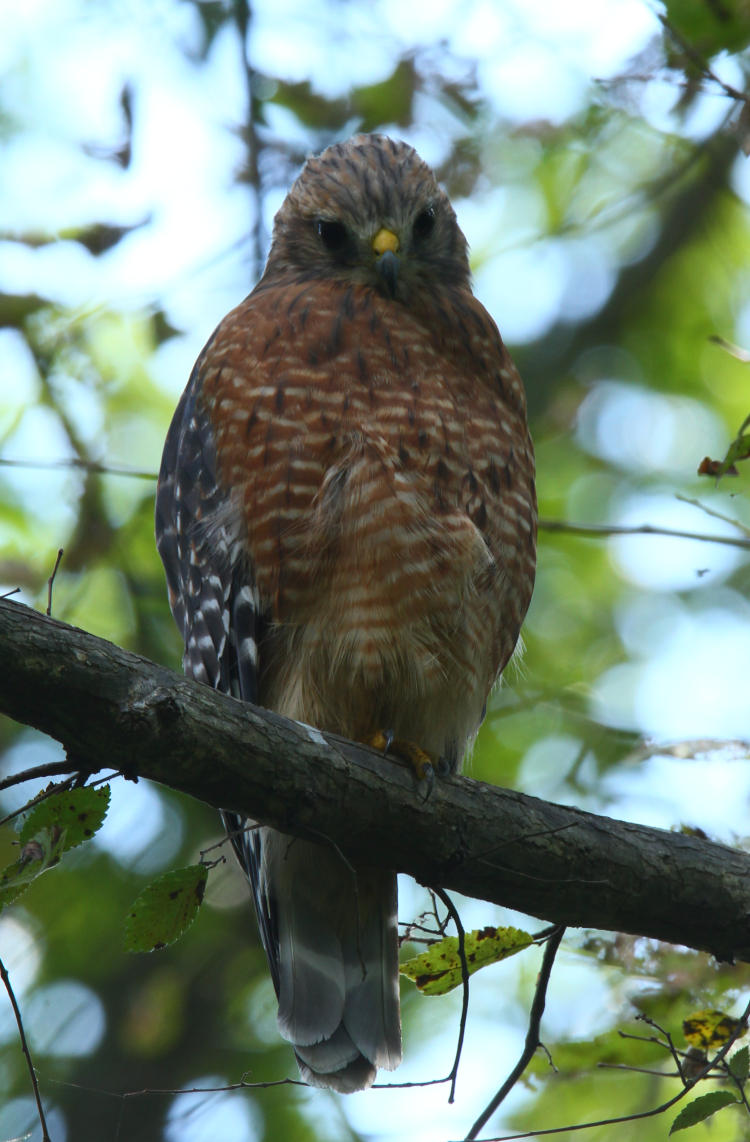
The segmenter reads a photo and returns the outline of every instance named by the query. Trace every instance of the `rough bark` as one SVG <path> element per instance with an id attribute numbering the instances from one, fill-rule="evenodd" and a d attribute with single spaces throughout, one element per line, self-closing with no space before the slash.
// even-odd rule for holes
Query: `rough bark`
<path id="1" fill-rule="evenodd" d="M 407 768 L 371 750 L 224 696 L 114 645 L 5 599 L 0 602 L 0 711 L 59 740 L 66 749 L 72 771 L 122 770 L 127 776 L 151 779 L 217 807 L 234 808 L 291 834 L 337 845 L 352 861 L 386 865 L 408 873 L 420 881 L 504 905 L 550 921 L 638 934 L 706 950 L 723 959 L 750 959 L 750 855 L 703 839 L 618 821 L 458 776 L 439 780 L 428 798 Z"/>

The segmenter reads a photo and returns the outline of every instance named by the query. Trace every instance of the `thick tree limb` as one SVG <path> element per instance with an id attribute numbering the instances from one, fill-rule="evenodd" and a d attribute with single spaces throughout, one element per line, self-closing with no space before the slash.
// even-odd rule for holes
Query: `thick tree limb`
<path id="1" fill-rule="evenodd" d="M 428 800 L 408 769 L 370 750 L 226 697 L 111 644 L 4 599 L 0 604 L 0 711 L 63 742 L 71 761 L 71 770 L 123 769 L 127 775 L 149 778 L 215 806 L 235 809 L 294 835 L 336 844 L 355 863 L 383 864 L 411 874 L 421 883 L 443 886 L 559 923 L 636 933 L 712 952 L 721 958 L 750 960 L 750 855 L 691 836 L 616 821 L 460 777 L 438 780 Z"/>

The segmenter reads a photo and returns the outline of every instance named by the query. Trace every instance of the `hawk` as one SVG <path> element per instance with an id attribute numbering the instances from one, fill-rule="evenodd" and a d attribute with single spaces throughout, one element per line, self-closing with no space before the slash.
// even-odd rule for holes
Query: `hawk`
<path id="1" fill-rule="evenodd" d="M 522 383 L 492 319 L 471 292 L 467 245 L 447 196 L 412 147 L 384 136 L 362 134 L 309 159 L 276 216 L 267 266 L 254 291 L 220 323 L 199 357 L 166 438 L 156 502 L 157 545 L 165 568 L 172 612 L 185 641 L 184 670 L 195 679 L 296 720 L 360 741 L 412 742 L 454 772 L 483 719 L 488 694 L 511 656 L 530 600 L 535 570 L 536 514 L 533 456 Z M 372 1084 L 378 1067 L 394 1068 L 400 1060 L 396 873 L 377 867 L 350 867 L 332 845 L 305 843 L 227 812 L 224 818 L 250 883 L 279 1006 L 279 1031 L 294 1047 L 303 1078 L 315 1085 L 350 1093 Z"/>

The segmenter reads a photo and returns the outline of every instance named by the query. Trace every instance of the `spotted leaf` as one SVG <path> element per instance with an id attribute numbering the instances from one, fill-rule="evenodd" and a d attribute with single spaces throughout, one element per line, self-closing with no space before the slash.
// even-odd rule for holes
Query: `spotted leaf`
<path id="1" fill-rule="evenodd" d="M 412 981 L 424 995 L 443 995 L 462 983 L 463 976 L 458 937 L 446 937 L 430 945 L 426 951 L 400 965 L 400 972 Z M 470 975 L 481 968 L 504 959 L 519 952 L 534 942 L 527 932 L 510 927 L 486 927 L 466 933 L 464 950 L 467 968 Z"/>
<path id="2" fill-rule="evenodd" d="M 132 952 L 149 952 L 161 949 L 176 941 L 194 921 L 203 898 L 208 871 L 204 865 L 198 864 L 166 873 L 149 884 L 133 903 L 125 923 L 125 949 Z"/>

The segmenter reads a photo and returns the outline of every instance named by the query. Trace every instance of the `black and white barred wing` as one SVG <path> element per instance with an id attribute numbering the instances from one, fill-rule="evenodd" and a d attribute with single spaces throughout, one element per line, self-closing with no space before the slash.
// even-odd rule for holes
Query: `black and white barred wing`
<path id="1" fill-rule="evenodd" d="M 262 623 L 252 569 L 238 524 L 239 516 L 230 494 L 218 481 L 213 427 L 210 416 L 201 401 L 200 359 L 176 410 L 165 443 L 156 497 L 156 544 L 165 568 L 170 607 L 184 640 L 183 667 L 186 675 L 246 701 L 258 701 L 258 645 Z M 261 833 L 243 816 L 227 811 L 221 814 L 240 862 L 250 880 L 263 941 L 275 983 L 278 987 L 278 942 L 274 909 L 260 886 Z"/>
<path id="2" fill-rule="evenodd" d="M 183 667 L 187 675 L 247 701 L 257 701 L 257 651 L 259 626 L 258 599 L 240 525 L 240 515 L 229 492 L 218 481 L 213 428 L 210 416 L 200 400 L 200 360 L 177 408 L 166 439 L 156 497 L 156 540 L 165 571 L 171 609 L 184 640 Z"/>

